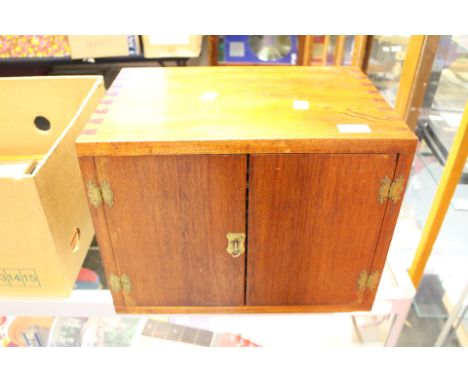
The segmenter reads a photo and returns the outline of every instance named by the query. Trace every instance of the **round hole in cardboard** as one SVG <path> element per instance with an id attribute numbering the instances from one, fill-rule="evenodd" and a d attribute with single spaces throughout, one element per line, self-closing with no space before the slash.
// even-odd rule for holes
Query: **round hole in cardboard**
<path id="1" fill-rule="evenodd" d="M 42 131 L 47 131 L 50 129 L 51 125 L 50 121 L 46 118 L 42 116 L 37 116 L 34 120 L 34 124 L 36 127 L 38 129 Z"/>

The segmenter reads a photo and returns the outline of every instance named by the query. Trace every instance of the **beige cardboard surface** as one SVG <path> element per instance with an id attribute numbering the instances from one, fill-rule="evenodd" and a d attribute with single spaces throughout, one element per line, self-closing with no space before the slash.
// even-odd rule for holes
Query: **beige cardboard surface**
<path id="1" fill-rule="evenodd" d="M 128 39 L 128 35 L 112 35 L 90 36 L 68 35 L 72 59 L 89 58 L 115 57 L 128 56 L 129 54 Z"/>
<path id="2" fill-rule="evenodd" d="M 4 92 L 5 88 L 17 90 L 21 88 L 29 102 L 24 105 L 18 91 L 12 93 L 18 104 L 24 106 L 24 114 L 9 108 L 10 114 L 0 105 L 0 115 L 8 116 L 9 124 L 0 126 L 0 136 L 6 140 L 0 140 L 0 149 L 8 148 L 17 155 L 40 151 L 43 155 L 31 174 L 0 178 L 0 297 L 20 296 L 31 297 L 67 296 L 71 291 L 94 233 L 73 142 L 103 96 L 104 90 L 102 78 L 97 76 L 63 77 L 0 79 L 0 88 L 4 98 L 8 98 Z M 50 110 L 48 115 L 53 123 L 53 131 L 37 133 L 30 125 L 28 116 L 34 115 L 45 104 L 44 99 L 60 101 L 60 106 Z M 80 247 L 74 252 L 70 242 L 76 226 L 80 229 Z"/>
<path id="3" fill-rule="evenodd" d="M 63 137 L 39 170 L 35 178 L 36 185 L 44 208 L 59 258 L 66 280 L 73 284 L 86 254 L 94 234 L 94 231 L 85 194 L 74 143 L 82 128 L 96 108 L 104 93 L 103 84 L 95 84 L 82 104 L 76 116 L 70 123 Z M 78 251 L 73 253 L 69 242 L 76 226 L 80 231 L 80 243 Z M 55 187 L 49 187 L 52 183 Z"/>
<path id="4" fill-rule="evenodd" d="M 62 272 L 60 271 L 54 243 L 39 196 L 32 177 L 16 179 L 10 179 L 6 178 L 0 179 L 0 244 L 1 248 L 0 255 L 0 297 L 28 295 L 32 296 L 45 294 L 48 288 L 50 294 L 52 289 L 61 289 L 63 283 Z"/>
<path id="5" fill-rule="evenodd" d="M 41 156 L 45 155 L 72 119 L 84 99 L 96 80 L 96 77 L 88 76 L 66 76 L 64 77 L 25 77 L 21 80 L 11 77 L 2 78 L 0 84 L 0 159 L 5 156 Z M 50 129 L 46 132 L 39 130 L 34 123 L 35 117 L 42 116 L 50 120 Z"/>
<path id="6" fill-rule="evenodd" d="M 142 39 L 143 43 L 144 55 L 147 58 L 179 57 L 197 57 L 200 55 L 202 46 L 202 35 L 181 35 L 173 36 L 143 35 Z"/>

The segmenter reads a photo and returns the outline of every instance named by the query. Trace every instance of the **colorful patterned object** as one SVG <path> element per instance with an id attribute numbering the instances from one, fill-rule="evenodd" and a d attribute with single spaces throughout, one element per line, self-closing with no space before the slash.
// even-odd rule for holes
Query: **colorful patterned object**
<path id="1" fill-rule="evenodd" d="M 17 345 L 9 338 L 8 333 L 8 327 L 11 321 L 11 318 L 9 321 L 8 317 L 4 316 L 0 316 L 0 347 L 16 347 Z"/>
<path id="2" fill-rule="evenodd" d="M 67 35 L 0 35 L 0 58 L 20 58 L 43 57 L 69 57 L 71 53 Z"/>

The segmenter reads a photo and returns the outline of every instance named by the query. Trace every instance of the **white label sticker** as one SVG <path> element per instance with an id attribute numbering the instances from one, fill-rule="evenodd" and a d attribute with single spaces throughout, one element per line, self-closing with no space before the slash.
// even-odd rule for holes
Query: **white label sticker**
<path id="1" fill-rule="evenodd" d="M 308 101 L 300 100 L 294 100 L 293 103 L 293 109 L 300 110 L 309 110 L 309 103 Z"/>
<path id="2" fill-rule="evenodd" d="M 190 35 L 149 35 L 149 41 L 151 45 L 188 45 L 190 42 Z"/>
<path id="3" fill-rule="evenodd" d="M 337 127 L 340 133 L 370 133 L 372 132 L 369 126 L 365 124 L 337 124 Z"/>
<path id="4" fill-rule="evenodd" d="M 218 92 L 211 91 L 207 91 L 202 94 L 201 99 L 203 101 L 212 101 L 216 99 L 218 95 Z"/>

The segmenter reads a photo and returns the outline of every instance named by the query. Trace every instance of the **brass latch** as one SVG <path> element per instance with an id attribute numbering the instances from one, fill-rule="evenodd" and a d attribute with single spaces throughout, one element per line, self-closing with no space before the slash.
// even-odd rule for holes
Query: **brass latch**
<path id="1" fill-rule="evenodd" d="M 122 290 L 126 293 L 130 293 L 131 291 L 131 283 L 129 277 L 125 274 L 124 274 L 120 277 L 114 274 L 110 274 L 109 277 L 109 286 L 112 292 L 118 292 Z"/>
<path id="2" fill-rule="evenodd" d="M 227 252 L 233 257 L 237 257 L 244 253 L 245 249 L 244 243 L 245 241 L 245 234 L 241 233 L 228 233 L 227 236 L 228 243 Z"/>
<path id="3" fill-rule="evenodd" d="M 97 209 L 102 203 L 103 200 L 109 208 L 114 205 L 113 195 L 113 191 L 111 190 L 109 182 L 106 180 L 101 183 L 100 187 L 92 181 L 88 181 L 87 183 L 88 197 L 92 205 Z"/>
<path id="4" fill-rule="evenodd" d="M 359 276 L 357 283 L 357 288 L 359 292 L 363 292 L 366 289 L 373 290 L 377 288 L 379 282 L 380 276 L 380 271 L 375 271 L 369 274 L 367 271 L 362 271 Z"/>
<path id="5" fill-rule="evenodd" d="M 383 203 L 388 199 L 396 203 L 401 200 L 405 185 L 405 180 L 403 176 L 401 176 L 392 182 L 392 181 L 387 175 L 381 180 L 381 184 L 379 189 L 378 198 L 379 203 Z"/>

